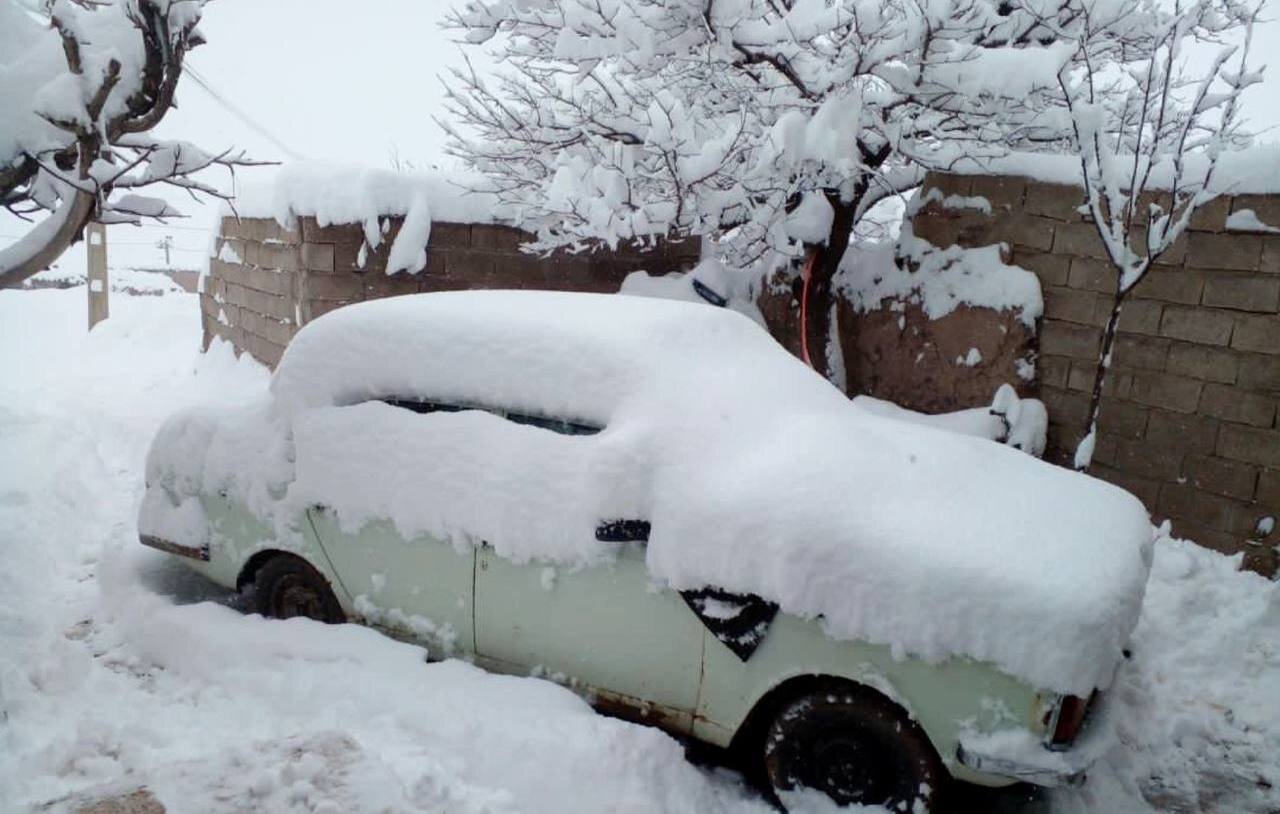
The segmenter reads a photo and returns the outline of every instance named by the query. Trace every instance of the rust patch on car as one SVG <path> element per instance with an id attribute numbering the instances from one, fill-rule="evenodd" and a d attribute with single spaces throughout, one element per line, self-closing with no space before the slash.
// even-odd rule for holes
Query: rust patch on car
<path id="1" fill-rule="evenodd" d="M 201 547 L 185 546 L 153 535 L 139 534 L 139 540 L 141 544 L 172 554 L 183 556 L 202 561 L 210 561 L 210 551 L 207 545 Z"/>
<path id="2" fill-rule="evenodd" d="M 687 712 L 678 710 L 619 693 L 599 690 L 595 690 L 590 693 L 588 700 L 596 711 L 605 715 L 659 728 L 674 734 L 687 734 L 691 728 L 692 716 Z"/>

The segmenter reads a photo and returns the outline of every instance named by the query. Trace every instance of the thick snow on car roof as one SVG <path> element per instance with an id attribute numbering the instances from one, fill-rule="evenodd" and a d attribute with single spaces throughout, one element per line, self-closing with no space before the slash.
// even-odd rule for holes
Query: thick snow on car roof
<path id="1" fill-rule="evenodd" d="M 706 380 L 714 392 L 733 391 L 740 408 L 753 406 L 752 392 L 763 387 L 772 393 L 771 402 L 784 398 L 794 404 L 812 400 L 811 407 L 842 408 L 846 401 L 778 347 L 775 341 L 755 323 L 735 312 L 684 302 L 641 297 L 545 291 L 459 291 L 387 298 L 340 309 L 305 327 L 288 346 L 271 387 L 278 400 L 291 407 L 345 404 L 381 396 L 419 397 L 559 414 L 605 424 L 632 397 L 652 396 L 654 388 L 682 401 L 703 402 L 702 392 L 670 387 L 674 381 Z"/>
<path id="2" fill-rule="evenodd" d="M 272 385 L 276 406 L 241 416 L 178 419 L 158 438 L 148 471 L 178 470 L 171 482 L 226 490 L 259 513 L 268 512 L 284 537 L 303 508 L 320 502 L 332 508 L 347 528 L 388 517 L 407 539 L 427 534 L 463 545 L 484 539 L 506 558 L 581 567 L 612 556 L 593 534 L 601 520 L 633 518 L 652 522 L 645 560 L 654 580 L 679 590 L 713 586 L 761 595 L 791 614 L 819 619 L 833 639 L 866 639 L 931 661 L 961 656 L 984 660 L 1041 688 L 1080 694 L 1108 685 L 1138 616 L 1149 563 L 1152 529 L 1145 508 L 1125 491 L 988 441 L 901 422 L 858 409 L 745 317 L 709 306 L 620 296 L 521 292 L 459 292 L 387 299 L 340 308 L 302 329 L 287 350 Z M 476 411 L 423 415 L 375 401 L 396 396 L 473 404 L 591 422 L 605 428 L 594 436 L 564 436 Z M 277 461 L 289 444 L 270 443 L 271 432 L 292 438 L 293 458 Z"/>

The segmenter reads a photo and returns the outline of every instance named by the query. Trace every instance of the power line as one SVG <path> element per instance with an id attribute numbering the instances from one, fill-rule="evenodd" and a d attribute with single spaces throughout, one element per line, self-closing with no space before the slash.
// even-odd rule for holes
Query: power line
<path id="1" fill-rule="evenodd" d="M 157 248 L 156 243 L 149 241 L 127 241 L 109 240 L 109 247 L 121 247 L 121 246 Z M 175 245 L 170 247 L 170 251 L 178 252 L 197 253 L 204 253 L 208 251 L 207 247 L 195 247 L 189 248 Z M 23 236 L 14 235 L 0 234 L 0 238 L 7 239 L 18 239 Z"/>
<path id="2" fill-rule="evenodd" d="M 155 246 L 154 241 L 131 241 L 111 240 L 109 244 L 113 246 L 130 245 L 136 245 Z M 25 235 L 0 234 L 0 238 L 11 239 L 20 239 Z M 203 251 L 204 249 L 197 248 L 183 249 L 183 250 L 194 251 Z M 179 247 L 174 246 L 175 250 L 179 250 Z"/>
<path id="3" fill-rule="evenodd" d="M 191 64 L 189 59 L 183 67 L 183 72 L 188 75 L 218 103 L 252 129 L 277 147 L 291 159 L 296 161 L 302 159 L 301 155 L 291 149 L 269 131 L 236 105 L 217 92 L 208 82 Z"/>
<path id="4" fill-rule="evenodd" d="M 108 245 L 112 247 L 125 246 L 143 246 L 160 249 L 155 242 L 132 242 L 110 241 Z M 198 253 L 207 251 L 207 248 L 187 248 L 175 245 L 170 247 L 170 251 L 183 252 L 194 252 Z"/>
<path id="5" fill-rule="evenodd" d="M 208 233 L 214 231 L 214 229 L 191 226 L 182 226 L 156 222 L 147 222 L 139 224 L 117 224 L 121 226 L 130 225 L 135 225 L 143 228 L 169 230 L 192 231 L 203 232 Z"/>

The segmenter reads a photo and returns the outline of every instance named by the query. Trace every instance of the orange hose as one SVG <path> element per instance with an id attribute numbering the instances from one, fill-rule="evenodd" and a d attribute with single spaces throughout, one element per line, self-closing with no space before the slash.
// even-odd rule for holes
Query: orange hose
<path id="1" fill-rule="evenodd" d="M 802 359 L 808 366 L 813 367 L 808 344 L 808 312 L 810 285 L 814 263 L 818 254 L 816 249 L 811 251 L 802 269 L 802 277 L 803 283 L 802 292 L 800 322 Z"/>

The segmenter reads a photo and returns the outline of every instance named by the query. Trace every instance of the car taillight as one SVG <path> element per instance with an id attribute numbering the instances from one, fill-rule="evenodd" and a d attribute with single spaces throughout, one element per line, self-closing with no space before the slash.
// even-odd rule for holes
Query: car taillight
<path id="1" fill-rule="evenodd" d="M 1062 750 L 1070 747 L 1080 732 L 1093 698 L 1092 694 L 1088 699 L 1072 696 L 1063 696 L 1050 723 L 1051 731 L 1048 743 L 1049 748 Z"/>

